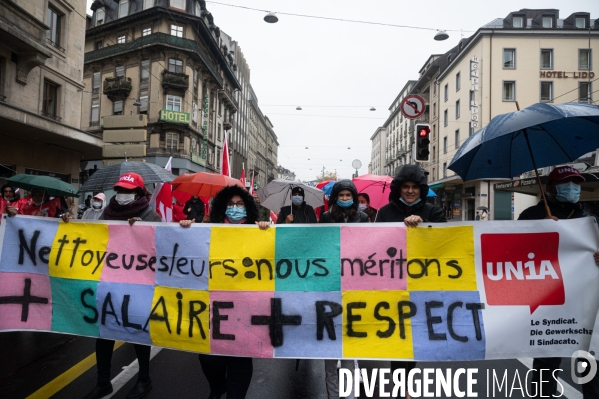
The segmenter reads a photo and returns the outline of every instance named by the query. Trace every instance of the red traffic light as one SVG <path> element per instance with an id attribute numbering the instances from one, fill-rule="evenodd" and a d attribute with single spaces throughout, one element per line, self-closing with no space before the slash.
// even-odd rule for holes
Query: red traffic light
<path id="1" fill-rule="evenodd" d="M 430 128 L 426 127 L 423 127 L 419 130 L 418 135 L 421 137 L 426 137 L 430 132 Z"/>

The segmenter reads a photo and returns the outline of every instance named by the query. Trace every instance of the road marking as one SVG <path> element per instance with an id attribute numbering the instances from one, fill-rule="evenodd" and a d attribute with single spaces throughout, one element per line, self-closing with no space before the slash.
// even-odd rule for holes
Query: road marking
<path id="1" fill-rule="evenodd" d="M 570 399 L 583 399 L 583 394 L 579 391 L 566 382 L 561 378 L 557 378 L 563 387 L 563 398 Z M 533 358 L 517 358 L 520 362 L 530 369 L 532 369 L 533 365 Z M 559 385 L 558 387 L 558 393 L 559 391 Z"/>
<path id="2" fill-rule="evenodd" d="M 116 376 L 111 382 L 113 387 L 113 392 L 109 395 L 103 397 L 102 399 L 107 399 L 111 398 L 125 385 L 134 377 L 137 373 L 139 369 L 138 361 L 136 358 L 130 365 L 123 367 L 123 371 Z M 154 358 L 163 348 L 157 347 L 152 346 L 151 351 L 150 360 Z"/>
<path id="3" fill-rule="evenodd" d="M 27 399 L 43 399 L 48 398 L 54 395 L 72 382 L 95 365 L 96 361 L 95 352 L 94 352 L 78 363 L 48 383 L 26 398 Z M 116 340 L 114 350 L 115 351 L 125 343 Z"/>

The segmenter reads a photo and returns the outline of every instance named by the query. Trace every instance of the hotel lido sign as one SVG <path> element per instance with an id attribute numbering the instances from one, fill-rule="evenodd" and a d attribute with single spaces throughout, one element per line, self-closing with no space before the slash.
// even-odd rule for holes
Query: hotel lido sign
<path id="1" fill-rule="evenodd" d="M 164 121 L 169 122 L 186 124 L 189 125 L 190 121 L 190 113 L 180 112 L 168 110 L 160 110 L 160 121 Z"/>
<path id="2" fill-rule="evenodd" d="M 595 76 L 594 72 L 588 71 L 590 72 L 580 71 L 576 72 L 554 71 L 540 71 L 540 78 L 564 78 L 585 79 L 590 78 L 591 80 Z"/>

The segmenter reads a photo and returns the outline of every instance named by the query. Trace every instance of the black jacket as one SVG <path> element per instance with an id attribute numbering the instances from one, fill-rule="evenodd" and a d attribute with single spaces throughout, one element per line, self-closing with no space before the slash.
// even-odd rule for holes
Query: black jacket
<path id="1" fill-rule="evenodd" d="M 344 179 L 335 183 L 331 191 L 331 195 L 329 197 L 329 210 L 322 215 L 320 223 L 368 223 L 368 215 L 365 213 L 358 210 L 358 193 L 356 187 L 350 180 Z M 344 209 L 337 205 L 337 201 L 339 193 L 344 190 L 349 190 L 352 195 L 353 204 L 349 207 Z M 333 213 L 338 216 L 333 217 Z"/>
<path id="2" fill-rule="evenodd" d="M 330 211 L 326 211 L 321 218 L 320 223 L 366 223 L 370 220 L 369 219 L 367 214 L 361 211 L 357 212 L 352 220 L 347 219 L 349 220 L 345 221 L 343 218 L 339 218 L 336 220 L 331 220 L 331 216 Z"/>
<path id="3" fill-rule="evenodd" d="M 285 224 L 286 217 L 291 213 L 293 207 L 293 211 L 294 219 L 293 224 L 318 223 L 315 212 L 312 206 L 308 205 L 304 201 L 300 207 L 297 207 L 293 205 L 287 206 L 282 207 L 279 214 L 277 219 L 276 224 Z"/>
<path id="4" fill-rule="evenodd" d="M 239 195 L 244 202 L 247 215 L 244 224 L 255 224 L 258 218 L 258 207 L 250 193 L 245 189 L 239 186 L 235 185 L 225 187 L 216 194 L 212 200 L 212 204 L 210 216 L 210 223 L 225 223 L 226 214 L 225 214 L 229 200 L 235 195 Z"/>
<path id="5" fill-rule="evenodd" d="M 552 215 L 560 219 L 571 219 L 589 216 L 594 216 L 599 222 L 599 218 L 582 209 L 581 203 L 575 203 L 575 204 L 564 202 L 560 202 L 548 197 L 548 204 Z M 534 220 L 545 219 L 547 215 L 546 212 L 543 200 L 542 199 L 539 203 L 526 209 L 519 215 L 518 220 Z"/>
<path id="6" fill-rule="evenodd" d="M 183 213 L 187 215 L 187 220 L 193 220 L 197 223 L 201 223 L 203 219 L 204 213 L 204 204 L 202 200 L 198 198 L 196 199 L 192 198 L 186 202 L 184 206 Z"/>
<path id="7" fill-rule="evenodd" d="M 378 211 L 375 222 L 403 222 L 406 217 L 413 215 L 420 216 L 424 222 L 447 222 L 444 210 L 437 206 L 427 203 L 427 196 L 429 188 L 423 171 L 417 165 L 404 165 L 390 184 L 389 204 L 384 206 Z M 401 185 L 407 181 L 414 182 L 420 186 L 420 202 L 411 206 L 406 205 L 399 200 L 401 193 Z"/>

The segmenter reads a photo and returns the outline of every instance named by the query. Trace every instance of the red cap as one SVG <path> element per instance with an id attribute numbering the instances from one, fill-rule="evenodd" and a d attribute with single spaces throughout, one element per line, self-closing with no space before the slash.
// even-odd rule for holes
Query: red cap
<path id="1" fill-rule="evenodd" d="M 575 177 L 579 179 L 581 183 L 585 181 L 584 177 L 582 177 L 577 169 L 567 166 L 559 166 L 554 168 L 552 172 L 549 174 L 546 185 L 548 186 L 554 182 L 558 182 L 571 177 Z"/>
<path id="2" fill-rule="evenodd" d="M 143 178 L 139 175 L 130 171 L 129 173 L 122 174 L 119 178 L 118 182 L 114 186 L 114 188 L 121 187 L 127 189 L 132 189 L 139 188 L 145 190 L 144 182 Z"/>

